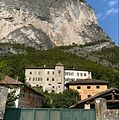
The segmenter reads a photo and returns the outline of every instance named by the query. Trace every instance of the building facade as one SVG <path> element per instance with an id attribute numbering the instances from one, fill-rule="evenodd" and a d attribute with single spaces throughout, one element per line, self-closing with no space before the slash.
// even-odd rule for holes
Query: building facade
<path id="1" fill-rule="evenodd" d="M 20 96 L 18 100 L 18 108 L 39 108 L 43 107 L 43 97 L 45 97 L 31 88 L 31 87 L 25 85 L 21 87 L 23 88 L 20 89 L 19 97 Z"/>
<path id="2" fill-rule="evenodd" d="M 72 69 L 65 69 L 63 64 L 59 63 L 55 65 L 55 68 L 45 68 L 47 67 L 41 68 L 26 68 L 25 71 L 25 79 L 26 83 L 32 86 L 34 86 L 38 85 L 43 87 L 43 91 L 47 91 L 50 92 L 55 91 L 57 93 L 61 92 L 65 89 L 64 85 L 68 82 L 72 81 L 76 81 L 78 79 L 91 79 L 92 77 L 91 72 L 85 71 L 76 70 Z"/>
<path id="3" fill-rule="evenodd" d="M 43 98 L 44 96 L 37 92 L 35 90 L 19 81 L 7 76 L 4 76 L 6 77 L 2 80 L 0 80 L 0 86 L 4 86 L 8 88 L 8 93 L 13 92 L 11 91 L 15 91 L 15 96 L 19 96 L 18 99 L 17 98 L 14 102 L 14 106 L 10 106 L 12 107 L 19 108 L 23 107 L 21 108 L 39 108 L 43 106 Z"/>
<path id="4" fill-rule="evenodd" d="M 72 89 L 77 90 L 79 92 L 81 100 L 88 98 L 95 95 L 96 94 L 102 91 L 107 90 L 107 86 L 109 82 L 100 80 L 88 79 L 82 80 L 84 79 L 80 80 L 79 80 L 66 83 L 66 86 L 69 90 L 69 88 Z"/>

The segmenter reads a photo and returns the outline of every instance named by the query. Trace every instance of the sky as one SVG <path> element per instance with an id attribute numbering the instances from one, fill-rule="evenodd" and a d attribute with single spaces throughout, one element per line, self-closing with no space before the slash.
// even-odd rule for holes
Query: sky
<path id="1" fill-rule="evenodd" d="M 86 0 L 89 5 L 95 10 L 96 14 L 99 24 L 112 40 L 114 43 L 115 41 L 115 44 L 119 46 L 119 0 Z"/>

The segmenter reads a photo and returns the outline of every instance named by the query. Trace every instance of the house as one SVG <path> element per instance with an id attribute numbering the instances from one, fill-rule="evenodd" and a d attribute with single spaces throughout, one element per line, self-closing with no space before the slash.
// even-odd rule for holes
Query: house
<path id="1" fill-rule="evenodd" d="M 20 92 L 20 96 L 18 100 L 18 107 L 21 108 L 39 108 L 43 107 L 43 100 L 44 96 L 30 87 L 24 84 L 21 89 Z"/>
<path id="2" fill-rule="evenodd" d="M 106 99 L 107 107 L 109 109 L 119 109 L 119 89 L 115 88 L 112 88 L 108 89 L 98 93 L 97 94 L 86 99 L 82 100 L 78 102 L 74 105 L 73 105 L 69 107 L 74 109 L 75 108 L 85 108 L 86 106 L 90 106 L 90 108 L 95 108 L 95 99 L 99 98 L 103 98 Z"/>
<path id="3" fill-rule="evenodd" d="M 26 68 L 25 71 L 25 82 L 32 86 L 34 86 L 38 85 L 43 87 L 43 91 L 47 91 L 50 92 L 55 91 L 57 93 L 61 92 L 65 89 L 65 85 L 66 83 L 71 81 L 75 81 L 80 78 L 81 79 L 91 79 L 92 77 L 91 72 L 84 70 L 69 69 L 65 69 L 63 64 L 59 63 L 57 63 L 54 68 L 45 68 L 47 67 L 40 68 Z"/>
<path id="4" fill-rule="evenodd" d="M 14 107 L 17 108 L 21 107 L 26 108 L 31 108 L 42 107 L 43 103 L 43 98 L 44 96 L 37 92 L 35 90 L 19 81 L 7 76 L 6 76 L 2 79 L 4 80 L 0 80 L 0 86 L 4 86 L 8 88 L 8 92 L 10 93 L 10 92 L 15 90 L 15 95 L 20 97 L 17 98 L 19 99 L 16 99 Z"/>
<path id="5" fill-rule="evenodd" d="M 101 80 L 89 79 L 80 79 L 80 80 L 69 82 L 65 84 L 66 88 L 68 88 L 76 90 L 80 93 L 80 99 L 82 100 L 90 97 L 93 96 L 98 93 L 102 91 L 107 90 L 107 86 L 109 83 L 109 82 Z"/>

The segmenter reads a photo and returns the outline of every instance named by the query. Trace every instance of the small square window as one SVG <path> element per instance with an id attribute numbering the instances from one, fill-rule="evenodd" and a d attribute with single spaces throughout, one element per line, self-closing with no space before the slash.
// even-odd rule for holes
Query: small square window
<path id="1" fill-rule="evenodd" d="M 79 76 L 79 73 L 77 73 L 77 76 Z"/>
<path id="2" fill-rule="evenodd" d="M 87 86 L 87 89 L 90 89 L 91 87 L 92 86 Z"/>
<path id="3" fill-rule="evenodd" d="M 47 81 L 49 81 L 49 78 L 47 78 Z"/>
<path id="4" fill-rule="evenodd" d="M 51 91 L 54 92 L 54 90 Z"/>
<path id="5" fill-rule="evenodd" d="M 99 87 L 101 86 L 96 86 L 97 89 L 101 88 Z"/>
<path id="6" fill-rule="evenodd" d="M 25 97 L 25 94 L 23 94 L 22 97 Z"/>
<path id="7" fill-rule="evenodd" d="M 84 73 L 84 76 L 86 76 L 86 73 Z"/>
<path id="8" fill-rule="evenodd" d="M 54 88 L 54 86 L 51 87 Z"/>
<path id="9" fill-rule="evenodd" d="M 81 87 L 79 86 L 77 86 L 77 89 L 81 89 Z"/>
<path id="10" fill-rule="evenodd" d="M 32 74 L 32 72 L 29 73 Z"/>
<path id="11" fill-rule="evenodd" d="M 88 98 L 92 96 L 91 95 L 87 95 Z"/>
<path id="12" fill-rule="evenodd" d="M 61 72 L 59 69 L 58 73 L 60 74 Z"/>
<path id="13" fill-rule="evenodd" d="M 54 78 L 52 78 L 52 81 L 54 81 Z"/>
<path id="14" fill-rule="evenodd" d="M 83 76 L 82 72 L 81 74 L 80 72 L 80 76 Z"/>

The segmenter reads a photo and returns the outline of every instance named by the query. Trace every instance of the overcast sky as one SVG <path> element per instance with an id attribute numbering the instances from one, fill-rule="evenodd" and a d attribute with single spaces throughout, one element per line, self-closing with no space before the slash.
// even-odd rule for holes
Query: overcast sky
<path id="1" fill-rule="evenodd" d="M 116 44 L 118 44 L 119 47 L 119 0 L 86 0 L 94 9 L 96 13 L 99 24 L 108 35 Z"/>

